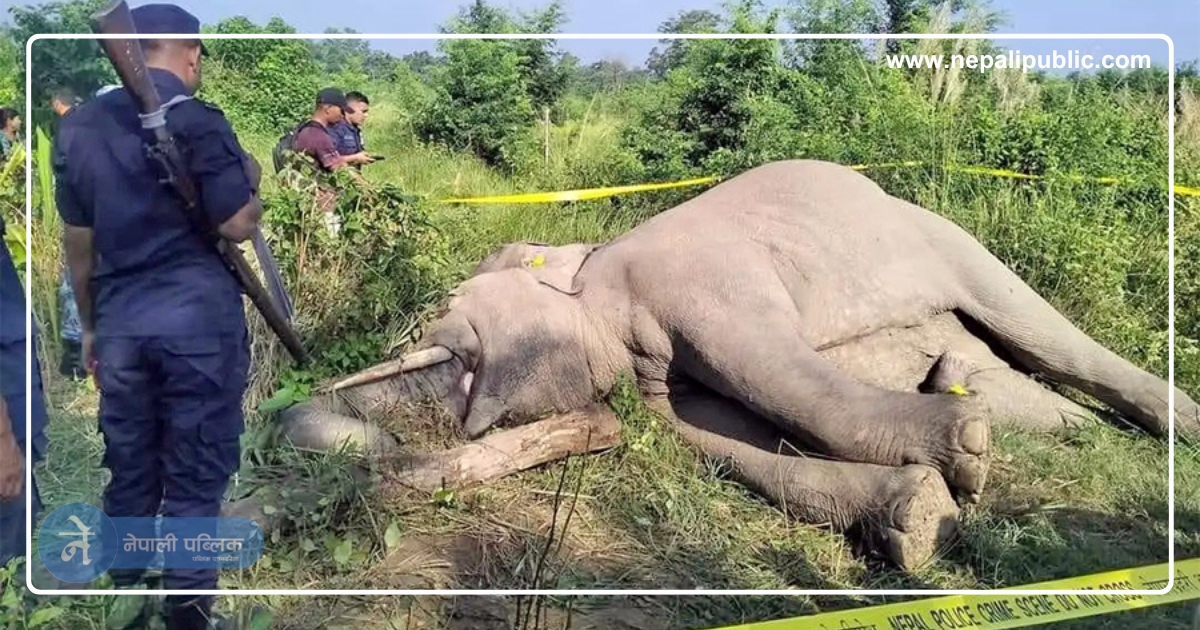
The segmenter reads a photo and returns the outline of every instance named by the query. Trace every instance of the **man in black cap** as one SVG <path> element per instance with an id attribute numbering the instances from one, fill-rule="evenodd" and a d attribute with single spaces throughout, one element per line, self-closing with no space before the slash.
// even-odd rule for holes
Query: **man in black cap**
<path id="1" fill-rule="evenodd" d="M 371 163 L 372 159 L 365 151 L 350 155 L 341 155 L 330 130 L 333 125 L 343 120 L 349 105 L 344 94 L 335 88 L 325 88 L 318 93 L 314 110 L 310 119 L 299 127 L 292 143 L 292 150 L 305 154 L 311 158 L 316 170 L 318 191 L 318 206 L 325 214 L 328 228 L 336 233 L 339 227 L 335 211 L 336 191 L 325 175 L 346 166 Z M 358 174 L 351 170 L 351 176 L 358 180 Z"/>
<path id="2" fill-rule="evenodd" d="M 100 390 L 99 425 L 105 441 L 104 463 L 113 473 L 103 496 L 103 508 L 108 517 L 143 518 L 218 517 L 228 479 L 240 466 L 240 436 L 245 428 L 242 407 L 251 359 L 241 288 L 214 249 L 212 231 L 238 243 L 252 237 L 262 213 L 257 193 L 261 175 L 257 162 L 242 149 L 228 121 L 218 109 L 192 97 L 200 85 L 202 48 L 198 19 L 174 5 L 150 4 L 131 9 L 138 34 L 197 34 L 197 39 L 142 40 L 150 78 L 168 109 L 166 125 L 183 149 L 211 233 L 198 233 L 176 192 L 163 182 L 143 153 L 144 136 L 134 98 L 123 87 L 104 93 L 63 119 L 55 162 L 58 210 L 64 221 L 64 245 L 83 332 L 82 354 Z M 212 596 L 167 596 L 167 627 L 173 630 L 208 628 Z M 168 568 L 163 571 L 164 589 L 217 589 L 217 569 Z M 117 587 L 132 587 L 144 577 L 142 569 L 110 571 Z"/>
<path id="3" fill-rule="evenodd" d="M 344 119 L 345 112 L 349 106 L 343 93 L 333 88 L 325 88 L 318 93 L 314 109 L 309 120 L 305 121 L 298 130 L 292 145 L 293 150 L 305 154 L 310 157 L 315 167 L 322 172 L 331 172 L 349 164 L 351 156 L 342 156 L 338 151 L 332 135 L 327 131 L 334 125 Z"/>

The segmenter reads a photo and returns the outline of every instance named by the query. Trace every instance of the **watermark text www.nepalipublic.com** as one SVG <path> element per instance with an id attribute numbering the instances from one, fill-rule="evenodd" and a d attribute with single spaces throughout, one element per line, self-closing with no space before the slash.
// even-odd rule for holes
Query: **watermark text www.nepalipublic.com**
<path id="1" fill-rule="evenodd" d="M 890 68 L 910 68 L 949 69 L 956 68 L 977 69 L 981 72 L 991 69 L 1021 69 L 1026 72 L 1033 70 L 1066 69 L 1084 70 L 1103 69 L 1134 69 L 1151 67 L 1151 57 L 1147 55 L 1108 55 L 1096 56 L 1072 50 L 1062 53 L 1054 51 L 1048 54 L 1025 54 L 1011 50 L 1000 54 L 965 55 L 959 54 L 949 55 L 949 63 L 945 62 L 947 55 L 912 55 L 906 54 L 886 55 L 887 63 Z"/>

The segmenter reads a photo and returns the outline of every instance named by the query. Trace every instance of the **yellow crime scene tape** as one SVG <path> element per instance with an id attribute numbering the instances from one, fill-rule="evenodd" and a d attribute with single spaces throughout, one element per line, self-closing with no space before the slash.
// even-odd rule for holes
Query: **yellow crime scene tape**
<path id="1" fill-rule="evenodd" d="M 1175 581 L 1171 591 L 1164 595 L 1053 595 L 1005 594 L 1005 590 L 1160 590 L 1167 585 L 1169 567 L 1166 563 L 1003 589 L 984 595 L 958 595 L 817 614 L 809 616 L 724 627 L 719 630 L 995 630 L 1045 625 L 1076 619 L 1111 614 L 1200 599 L 1200 558 L 1175 562 Z"/>
<path id="2" fill-rule="evenodd" d="M 622 194 L 692 186 L 720 181 L 717 175 L 670 182 L 560 191 L 460 198 L 448 198 L 439 200 L 443 203 L 474 204 L 531 204 L 594 200 Z M 975 174 L 1026 180 L 1045 180 L 1045 176 L 1023 174 L 1009 170 L 976 166 L 942 165 L 946 170 Z M 886 168 L 900 168 L 921 166 L 925 163 L 916 161 L 853 165 L 848 168 L 859 171 Z M 1106 184 L 1119 184 L 1121 179 L 1113 177 L 1087 177 L 1070 175 L 1062 177 L 1076 181 L 1089 181 Z M 1174 185 L 1174 193 L 1186 196 L 1200 196 L 1200 188 Z"/>
<path id="3" fill-rule="evenodd" d="M 710 176 L 673 182 L 561 191 L 467 198 L 453 198 L 441 200 L 445 203 L 541 203 L 590 200 L 603 198 L 620 194 L 691 186 L 718 181 L 718 177 Z"/>

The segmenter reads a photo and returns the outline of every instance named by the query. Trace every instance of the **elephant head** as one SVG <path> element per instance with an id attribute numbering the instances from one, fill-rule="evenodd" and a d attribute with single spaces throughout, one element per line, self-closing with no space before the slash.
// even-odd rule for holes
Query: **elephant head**
<path id="1" fill-rule="evenodd" d="M 397 361 L 376 366 L 333 385 L 334 390 L 360 389 L 359 396 L 389 383 L 401 392 L 418 391 L 441 400 L 460 419 L 469 438 L 478 437 L 501 420 L 526 421 L 551 413 L 566 412 L 590 403 L 598 391 L 592 370 L 597 355 L 609 354 L 620 343 L 601 339 L 603 331 L 579 298 L 578 274 L 596 245 L 578 244 L 555 247 L 533 243 L 515 243 L 504 246 L 486 258 L 464 282 L 451 291 L 447 308 L 425 333 L 414 351 Z"/>

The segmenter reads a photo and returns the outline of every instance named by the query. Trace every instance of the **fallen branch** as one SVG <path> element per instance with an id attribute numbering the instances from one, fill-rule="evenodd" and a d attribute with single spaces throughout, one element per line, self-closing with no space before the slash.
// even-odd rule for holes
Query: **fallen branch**
<path id="1" fill-rule="evenodd" d="M 459 447 L 436 453 L 409 456 L 396 473 L 393 481 L 418 490 L 432 492 L 442 488 L 458 488 L 492 481 L 569 456 L 605 450 L 620 445 L 620 422 L 611 410 L 601 405 L 594 405 L 586 409 L 555 416 L 539 421 L 494 433 Z"/>
<path id="2" fill-rule="evenodd" d="M 458 447 L 439 452 L 407 455 L 378 461 L 394 470 L 389 476 L 395 483 L 430 493 L 443 488 L 460 488 L 492 481 L 566 457 L 609 449 L 620 444 L 620 422 L 610 409 L 602 405 L 596 405 L 582 410 L 554 416 L 525 425 L 500 431 Z M 285 516 L 283 509 L 269 510 L 265 506 L 277 501 L 274 488 L 264 487 L 250 496 L 222 506 L 222 516 L 240 516 L 256 522 L 266 535 L 280 526 Z M 314 430 L 313 446 L 315 450 L 329 441 L 320 435 L 328 426 L 327 421 L 333 414 L 318 415 L 307 412 L 297 415 L 305 431 Z M 341 434 L 349 426 L 361 431 L 349 418 L 335 417 L 334 433 Z M 297 436 L 303 432 L 293 430 L 292 435 Z"/>

